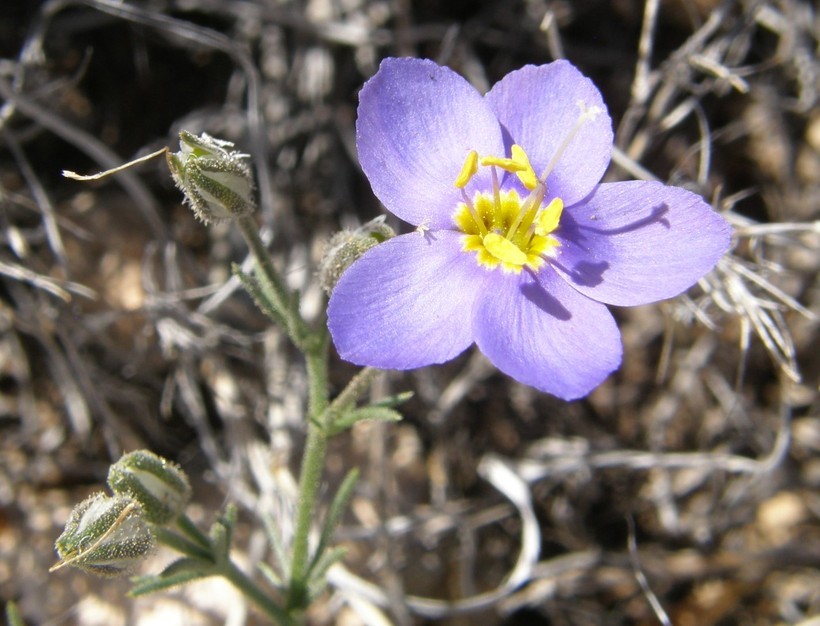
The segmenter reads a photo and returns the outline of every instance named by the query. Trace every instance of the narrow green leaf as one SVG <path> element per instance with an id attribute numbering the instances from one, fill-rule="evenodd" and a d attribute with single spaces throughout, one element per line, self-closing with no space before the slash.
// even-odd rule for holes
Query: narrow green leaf
<path id="1" fill-rule="evenodd" d="M 401 421 L 403 415 L 391 408 L 375 405 L 371 405 L 352 410 L 342 415 L 329 426 L 328 432 L 329 436 L 337 434 L 361 421 L 370 420 L 393 422 Z"/>
<path id="2" fill-rule="evenodd" d="M 132 579 L 134 585 L 128 593 L 129 597 L 137 597 L 165 590 L 213 575 L 203 571 L 198 571 L 191 569 L 185 569 L 173 575 L 165 576 L 143 576 Z"/>
<path id="3" fill-rule="evenodd" d="M 245 289 L 259 309 L 264 313 L 274 322 L 278 324 L 283 328 L 288 328 L 286 316 L 278 309 L 272 300 L 266 293 L 256 278 L 242 271 L 238 264 L 232 264 L 232 273 L 237 276 Z"/>
<path id="4" fill-rule="evenodd" d="M 237 516 L 237 511 L 236 507 L 232 505 L 228 505 L 225 510 L 224 514 L 213 524 L 210 530 L 210 537 L 213 548 L 213 553 L 217 563 L 224 563 L 229 560 L 229 556 L 232 538 L 233 529 L 235 525 Z"/>
<path id="5" fill-rule="evenodd" d="M 158 576 L 160 578 L 170 578 L 185 573 L 195 573 L 201 576 L 207 576 L 212 575 L 213 564 L 209 562 L 198 559 L 184 557 L 170 563 Z"/>
<path id="6" fill-rule="evenodd" d="M 182 514 L 177 517 L 176 522 L 180 530 L 190 539 L 194 542 L 205 548 L 210 549 L 210 543 L 207 536 L 195 525 L 193 521 L 184 514 Z"/>
<path id="7" fill-rule="evenodd" d="M 308 577 L 314 577 L 313 571 L 322 560 L 326 549 L 352 497 L 356 483 L 359 477 L 359 470 L 355 468 L 349 471 L 335 495 L 326 515 L 319 541 L 308 569 Z"/>
<path id="8" fill-rule="evenodd" d="M 228 504 L 225 509 L 225 512 L 222 517 L 222 522 L 225 526 L 227 531 L 227 538 L 229 545 L 232 540 L 233 533 L 238 517 L 238 510 L 236 506 L 232 504 Z"/>
<path id="9" fill-rule="evenodd" d="M 411 399 L 414 396 L 414 392 L 410 391 L 406 391 L 384 398 L 371 406 L 382 407 L 394 407 L 404 403 Z"/>
<path id="10" fill-rule="evenodd" d="M 155 526 L 152 531 L 157 541 L 171 548 L 177 552 L 186 556 L 206 561 L 213 561 L 213 556 L 212 549 L 193 542 L 186 538 L 166 528 Z"/>
<path id="11" fill-rule="evenodd" d="M 287 572 L 291 570 L 290 555 L 286 547 L 280 531 L 271 516 L 266 515 L 263 521 L 268 541 L 273 550 L 278 568 L 280 572 Z"/>
<path id="12" fill-rule="evenodd" d="M 326 551 L 312 569 L 310 578 L 308 584 L 308 593 L 312 600 L 320 595 L 326 586 L 327 582 L 325 577 L 328 570 L 332 565 L 342 560 L 347 553 L 347 549 L 341 546 L 337 546 Z"/>
<path id="13" fill-rule="evenodd" d="M 374 380 L 379 375 L 380 370 L 370 367 L 366 367 L 359 371 L 348 383 L 339 395 L 334 399 L 329 408 L 330 414 L 328 418 L 331 423 L 340 416 L 345 414 L 352 410 L 358 401 L 367 392 Z"/>
<path id="14" fill-rule="evenodd" d="M 257 566 L 261 573 L 271 586 L 279 590 L 285 590 L 286 585 L 281 576 L 267 563 L 262 562 L 257 564 Z"/>
<path id="15" fill-rule="evenodd" d="M 17 606 L 13 601 L 6 602 L 6 615 L 8 626 L 25 626 L 21 615 Z"/>

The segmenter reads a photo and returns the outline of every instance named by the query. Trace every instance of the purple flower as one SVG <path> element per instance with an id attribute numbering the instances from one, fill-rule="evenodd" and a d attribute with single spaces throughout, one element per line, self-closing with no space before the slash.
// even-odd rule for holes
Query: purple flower
<path id="1" fill-rule="evenodd" d="M 386 59 L 361 91 L 357 127 L 359 161 L 376 195 L 391 213 L 419 228 L 370 249 L 343 274 L 328 304 L 329 328 L 340 357 L 353 363 L 388 369 L 410 369 L 451 360 L 474 343 L 497 368 L 521 382 L 567 400 L 585 396 L 620 365 L 622 351 L 619 330 L 606 305 L 632 306 L 678 296 L 710 270 L 729 247 L 731 228 L 702 198 L 685 190 L 651 182 L 599 183 L 610 161 L 613 136 L 610 119 L 598 88 L 565 60 L 510 72 L 483 97 L 458 74 L 424 59 Z"/>

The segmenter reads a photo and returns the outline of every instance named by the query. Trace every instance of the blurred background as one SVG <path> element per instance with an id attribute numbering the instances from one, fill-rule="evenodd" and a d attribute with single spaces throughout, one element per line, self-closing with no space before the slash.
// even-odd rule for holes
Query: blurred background
<path id="1" fill-rule="evenodd" d="M 820 206 L 819 18 L 813 3 L 794 0 L 580 0 L 289 0 L 5 1 L 0 14 L 0 599 L 16 601 L 27 624 L 140 625 L 261 624 L 262 620 L 225 585 L 213 580 L 138 601 L 125 598 L 128 580 L 100 581 L 78 571 L 46 572 L 56 559 L 53 546 L 74 503 L 103 488 L 108 465 L 123 452 L 145 447 L 179 462 L 194 480 L 193 518 L 207 526 L 226 501 L 241 508 L 235 555 L 246 568 L 275 560 L 266 542 L 266 524 L 287 533 L 304 433 L 305 377 L 301 358 L 231 279 L 229 264 L 247 259 L 243 241 L 229 223 L 205 228 L 181 202 L 162 158 L 93 184 L 64 179 L 60 171 L 97 172 L 168 145 L 176 151 L 179 129 L 209 133 L 252 155 L 260 198 L 258 223 L 290 285 L 302 291 L 304 313 L 321 324 L 325 299 L 314 277 L 327 238 L 383 213 L 356 161 L 354 130 L 358 90 L 385 56 L 426 56 L 461 73 L 482 92 L 515 68 L 566 57 L 600 86 L 616 129 L 616 151 L 606 179 L 657 178 L 699 192 L 736 227 L 735 248 L 709 277 L 674 302 L 616 311 L 625 344 L 624 366 L 588 398 L 568 404 L 510 381 L 472 350 L 447 365 L 406 373 L 386 372 L 375 385 L 375 397 L 412 390 L 400 424 L 361 424 L 332 442 L 326 478 L 333 486 L 355 465 L 363 476 L 337 539 L 349 553 L 309 617 L 310 624 L 652 625 L 703 626 L 816 624 L 820 610 L 820 427 L 817 410 L 818 210 Z M 335 359 L 331 384 L 340 390 L 355 369 Z M 160 550 L 142 572 L 158 572 L 170 557 Z M 533 556 L 520 546 L 534 531 L 541 545 Z"/>

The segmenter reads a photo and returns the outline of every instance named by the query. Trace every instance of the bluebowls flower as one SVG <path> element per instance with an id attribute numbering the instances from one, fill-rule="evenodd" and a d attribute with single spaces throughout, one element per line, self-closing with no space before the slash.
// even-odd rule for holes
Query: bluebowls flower
<path id="1" fill-rule="evenodd" d="M 730 246 L 731 226 L 700 197 L 683 189 L 650 182 L 599 183 L 609 163 L 613 137 L 611 122 L 598 89 L 567 61 L 523 68 L 507 75 L 483 96 L 454 71 L 422 59 L 386 59 L 361 91 L 357 125 L 358 158 L 375 194 L 391 213 L 419 228 L 370 249 L 340 277 L 328 306 L 328 326 L 340 357 L 356 364 L 403 370 L 449 361 L 474 343 L 499 370 L 523 383 L 567 400 L 587 395 L 621 364 L 621 336 L 607 305 L 634 306 L 669 298 L 686 290 L 713 267 Z"/>

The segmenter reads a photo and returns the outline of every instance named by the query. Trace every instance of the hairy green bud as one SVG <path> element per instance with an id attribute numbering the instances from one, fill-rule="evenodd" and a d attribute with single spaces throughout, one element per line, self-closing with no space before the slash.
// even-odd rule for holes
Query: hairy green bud
<path id="1" fill-rule="evenodd" d="M 129 497 L 140 505 L 145 519 L 153 524 L 164 525 L 176 518 L 184 509 L 191 497 L 191 489 L 186 475 L 179 466 L 147 450 L 139 450 L 126 454 L 110 467 L 108 475 L 108 484 L 116 495 Z"/>
<path id="2" fill-rule="evenodd" d="M 139 562 L 154 549 L 154 538 L 148 525 L 143 518 L 139 504 L 129 498 L 120 496 L 111 497 L 98 492 L 85 500 L 73 509 L 64 531 L 56 541 L 55 546 L 60 560 L 50 571 L 69 565 L 105 577 L 113 577 L 131 573 Z"/>
<path id="3" fill-rule="evenodd" d="M 343 273 L 351 264 L 371 248 L 395 236 L 395 232 L 391 227 L 384 223 L 386 217 L 382 215 L 366 223 L 352 231 L 342 231 L 333 235 L 327 244 L 318 270 L 319 282 L 323 289 L 330 294 Z"/>
<path id="4" fill-rule="evenodd" d="M 254 188 L 251 171 L 247 161 L 249 155 L 233 150 L 234 143 L 214 138 L 205 133 L 198 136 L 184 130 L 180 134 L 180 152 L 166 152 L 167 161 L 173 179 L 198 218 L 206 224 L 228 220 L 251 213 L 255 209 Z"/>

